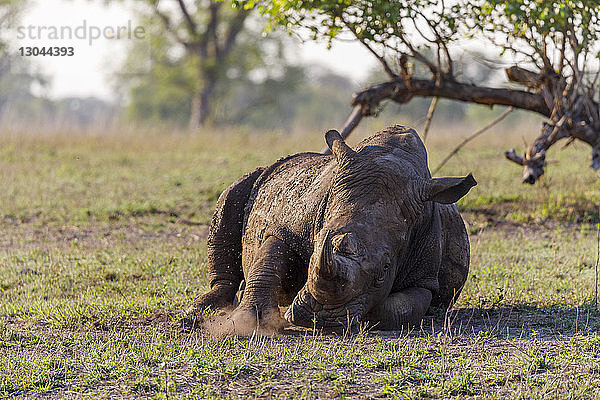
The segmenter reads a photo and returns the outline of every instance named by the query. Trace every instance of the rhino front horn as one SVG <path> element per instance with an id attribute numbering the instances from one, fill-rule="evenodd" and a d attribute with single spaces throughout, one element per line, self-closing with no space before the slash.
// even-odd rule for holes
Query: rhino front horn
<path id="1" fill-rule="evenodd" d="M 356 154 L 344 141 L 340 133 L 336 130 L 332 129 L 325 133 L 325 139 L 328 147 L 337 159 L 339 163 L 344 160 L 350 159 Z"/>
<path id="2" fill-rule="evenodd" d="M 333 256 L 333 249 L 331 237 L 331 232 L 328 231 L 322 244 L 321 248 L 321 252 L 317 269 L 317 275 L 322 278 L 328 280 L 333 279 L 337 274 L 337 268 L 335 260 Z"/>

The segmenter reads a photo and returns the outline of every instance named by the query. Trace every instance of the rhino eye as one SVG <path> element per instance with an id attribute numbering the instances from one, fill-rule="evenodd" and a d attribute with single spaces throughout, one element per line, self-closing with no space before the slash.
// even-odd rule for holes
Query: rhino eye
<path id="1" fill-rule="evenodd" d="M 386 253 L 383 258 L 384 268 L 385 271 L 388 271 L 391 267 L 392 259 L 390 255 L 391 254 Z"/>
<path id="2" fill-rule="evenodd" d="M 391 267 L 391 264 L 388 262 L 387 261 L 384 265 L 384 269 L 380 276 L 376 278 L 374 283 L 376 287 L 382 287 L 385 282 L 387 273 Z"/>

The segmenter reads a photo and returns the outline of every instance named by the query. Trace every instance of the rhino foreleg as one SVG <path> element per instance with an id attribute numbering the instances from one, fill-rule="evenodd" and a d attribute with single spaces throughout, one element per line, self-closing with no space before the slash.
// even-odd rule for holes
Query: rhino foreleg
<path id="1" fill-rule="evenodd" d="M 385 300 L 370 311 L 367 315 L 367 319 L 370 325 L 379 330 L 400 330 L 409 326 L 418 324 L 425 314 L 430 305 L 432 298 L 432 294 L 430 290 L 422 288 L 408 288 L 397 292 L 391 293 Z"/>
<path id="2" fill-rule="evenodd" d="M 241 297 L 239 304 L 229 317 L 235 326 L 235 331 L 239 333 L 245 333 L 259 327 L 265 327 L 271 329 L 280 329 L 285 323 L 279 312 L 279 305 L 288 303 L 295 293 L 289 290 L 296 285 L 298 256 L 292 249 L 281 240 L 274 236 L 269 236 L 263 243 L 252 265 L 245 273 L 245 287 L 237 296 Z"/>

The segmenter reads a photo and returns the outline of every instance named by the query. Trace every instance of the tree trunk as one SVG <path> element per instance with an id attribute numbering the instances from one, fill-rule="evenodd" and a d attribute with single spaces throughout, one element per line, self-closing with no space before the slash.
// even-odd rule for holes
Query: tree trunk
<path id="1" fill-rule="evenodd" d="M 151 2 L 154 6 L 154 13 L 159 17 L 167 31 L 172 35 L 177 42 L 184 46 L 189 56 L 198 61 L 197 70 L 197 84 L 199 88 L 193 93 L 190 113 L 189 128 L 193 130 L 205 125 L 212 116 L 212 102 L 217 80 L 226 78 L 219 75 L 218 71 L 226 70 L 226 60 L 232 50 L 238 36 L 244 27 L 244 22 L 255 5 L 245 1 L 237 2 L 237 13 L 230 18 L 224 17 L 219 11 L 225 3 L 218 0 L 210 0 L 207 6 L 201 6 L 197 4 L 197 10 L 202 12 L 206 18 L 194 19 L 198 17 L 191 11 L 183 0 L 176 1 L 188 35 L 181 35 L 169 12 L 163 12 L 158 6 L 158 1 Z"/>
<path id="2" fill-rule="evenodd" d="M 212 73 L 205 73 L 202 79 L 202 88 L 194 95 L 192 99 L 190 119 L 189 126 L 190 130 L 195 130 L 205 125 L 210 119 L 212 112 L 212 99 L 216 85 L 216 79 L 214 78 Z"/>
<path id="3" fill-rule="evenodd" d="M 210 116 L 211 108 L 209 96 L 206 87 L 195 94 L 192 99 L 191 110 L 189 125 L 190 130 L 195 130 L 205 125 Z"/>

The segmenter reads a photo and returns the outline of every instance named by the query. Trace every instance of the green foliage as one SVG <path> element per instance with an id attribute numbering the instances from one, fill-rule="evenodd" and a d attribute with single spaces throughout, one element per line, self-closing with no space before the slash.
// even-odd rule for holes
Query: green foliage
<path id="1" fill-rule="evenodd" d="M 149 122 L 168 121 L 183 125 L 189 121 L 191 101 L 196 85 L 194 74 L 194 66 L 190 59 L 182 55 L 176 58 L 168 56 L 172 45 L 161 31 L 154 28 L 148 35 L 145 42 L 138 41 L 134 42 L 129 52 L 123 68 L 117 75 L 117 81 L 123 94 L 129 97 L 126 113 L 131 119 Z M 156 24 L 156 21 L 149 20 L 146 25 Z"/>
<path id="2" fill-rule="evenodd" d="M 448 42 L 456 38 L 458 13 L 459 9 L 445 7 L 443 2 L 429 0 L 407 1 L 355 1 L 319 0 L 311 1 L 294 0 L 284 1 L 261 2 L 260 10 L 271 17 L 272 22 L 286 26 L 290 30 L 301 27 L 310 30 L 313 39 L 326 38 L 331 41 L 345 31 L 351 32 L 358 40 L 382 44 L 388 47 L 409 50 L 411 46 L 428 48 L 428 44 L 419 45 L 413 44 L 409 38 L 416 25 L 422 22 L 421 28 L 431 31 L 436 40 Z"/>
<path id="3" fill-rule="evenodd" d="M 600 4 L 595 0 L 577 0 L 558 1 L 536 0 L 518 0 L 508 1 L 498 0 L 458 1 L 445 6 L 443 2 L 429 0 L 409 1 L 378 1 L 318 0 L 312 1 L 294 0 L 288 1 L 276 0 L 269 2 L 259 2 L 261 11 L 270 16 L 272 21 L 285 25 L 289 28 L 308 27 L 313 34 L 314 39 L 321 37 L 335 38 L 342 30 L 349 30 L 359 39 L 383 42 L 406 35 L 408 31 L 413 30 L 419 20 L 436 21 L 437 25 L 431 28 L 436 30 L 439 35 L 438 39 L 449 41 L 456 39 L 461 25 L 487 32 L 500 32 L 515 38 L 535 41 L 537 48 L 542 49 L 543 39 L 557 39 L 554 35 L 573 32 L 581 43 L 590 43 L 598 39 L 598 15 Z"/>
<path id="4" fill-rule="evenodd" d="M 314 68 L 309 69 L 287 61 L 284 51 L 288 40 L 275 32 L 257 42 L 260 32 L 245 33 L 240 36 L 238 46 L 232 51 L 224 74 L 232 79 L 220 79 L 213 95 L 213 125 L 242 125 L 264 129 L 291 129 L 298 126 L 325 129 L 322 124 L 325 120 L 328 127 L 344 121 L 354 85 L 350 80 L 324 69 Z M 118 73 L 117 80 L 124 97 L 128 99 L 126 113 L 127 119 L 153 124 L 159 122 L 185 126 L 190 119 L 191 103 L 198 80 L 196 78 L 197 60 L 177 52 L 174 57 L 172 45 L 158 29 L 155 36 L 149 36 L 146 43 L 136 42 L 130 51 L 123 72 Z"/>
<path id="5" fill-rule="evenodd" d="M 13 24 L 19 16 L 27 3 L 27 0 L 0 0 L 0 29 L 2 30 L 0 33 L 0 56 L 5 58 L 9 44 L 6 37 L 4 37 L 5 32 L 14 28 Z"/>
<path id="6" fill-rule="evenodd" d="M 15 24 L 27 3 L 25 0 L 0 0 L 0 114 L 4 111 L 10 103 L 12 109 L 23 110 L 30 115 L 32 110 L 28 105 L 33 99 L 30 89 L 34 82 L 41 84 L 45 83 L 44 79 L 34 71 L 30 62 L 25 58 L 15 53 L 16 49 L 11 48 L 11 44 L 6 36 L 6 32 L 10 32 L 15 28 Z"/>
<path id="7" fill-rule="evenodd" d="M 322 39 L 333 40 L 343 32 L 349 33 L 375 52 L 378 48 L 379 57 L 386 57 L 384 50 L 393 50 L 395 58 L 400 53 L 413 57 L 415 61 L 427 64 L 434 69 L 435 64 L 422 58 L 423 53 L 429 49 L 437 50 L 437 66 L 450 61 L 450 55 L 446 46 L 459 39 L 485 36 L 499 49 L 525 55 L 539 67 L 551 65 L 559 60 L 552 60 L 551 49 L 560 50 L 561 46 L 574 49 L 563 56 L 577 61 L 577 54 L 595 49 L 600 33 L 600 3 L 596 0 L 550 0 L 487 0 L 444 2 L 427 0 L 409 1 L 359 1 L 325 0 L 306 1 L 296 0 L 259 1 L 261 12 L 269 16 L 272 23 L 283 25 L 290 31 L 308 29 L 313 40 Z"/>
<path id="8" fill-rule="evenodd" d="M 455 27 L 455 22 L 450 13 L 446 13 L 442 5 L 438 6 L 440 2 L 428 0 L 410 1 L 328 1 L 317 0 L 309 1 L 295 0 L 291 1 L 275 1 L 263 6 L 262 11 L 270 13 L 277 22 L 295 25 L 307 24 L 315 34 L 324 34 L 330 37 L 335 37 L 343 30 L 348 28 L 361 39 L 384 41 L 395 36 L 401 36 L 405 34 L 408 26 L 407 19 L 414 20 L 424 16 L 424 12 L 432 12 L 430 17 L 443 19 L 446 23 L 438 28 L 443 29 L 443 37 L 450 38 Z M 324 30 L 319 30 L 317 25 L 321 25 Z"/>
<path id="9" fill-rule="evenodd" d="M 215 75 L 216 86 L 211 98 L 213 113 L 212 119 L 214 124 L 243 124 L 265 127 L 271 127 L 285 117 L 285 103 L 282 99 L 294 94 L 305 78 L 303 67 L 290 65 L 283 51 L 285 38 L 275 33 L 256 41 L 262 34 L 261 24 L 254 18 L 247 28 L 240 33 L 228 57 L 220 62 Z M 143 16 L 144 25 L 151 27 L 144 41 L 137 41 L 133 43 L 122 71 L 117 74 L 117 81 L 123 94 L 128 100 L 126 112 L 130 119 L 149 123 L 168 122 L 183 126 L 189 122 L 192 100 L 200 88 L 206 84 L 201 73 L 206 68 L 213 68 L 214 59 L 199 57 L 187 51 L 169 36 L 155 16 L 148 14 Z"/>
<path id="10" fill-rule="evenodd" d="M 462 20 L 470 27 L 472 32 L 481 32 L 503 50 L 529 55 L 538 65 L 542 66 L 556 60 L 551 60 L 550 49 L 573 45 L 573 52 L 585 52 L 593 48 L 600 37 L 600 3 L 596 0 L 568 0 L 564 1 L 552 0 L 514 0 L 510 1 L 492 0 L 480 0 L 467 2 L 460 5 L 462 9 Z"/>

